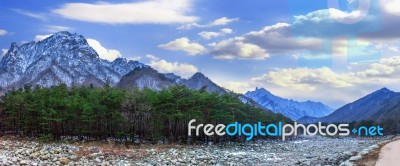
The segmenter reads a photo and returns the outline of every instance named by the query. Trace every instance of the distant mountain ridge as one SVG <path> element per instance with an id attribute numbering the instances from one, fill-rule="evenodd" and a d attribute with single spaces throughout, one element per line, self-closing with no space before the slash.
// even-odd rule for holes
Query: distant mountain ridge
<path id="1" fill-rule="evenodd" d="M 327 116 L 318 118 L 312 117 L 302 117 L 299 121 L 303 123 L 328 122 L 348 122 L 366 120 L 372 120 L 380 122 L 391 118 L 400 116 L 400 93 L 392 91 L 386 88 L 382 88 L 355 101 L 351 103 L 345 105 L 337 110 L 331 114 Z"/>
<path id="2" fill-rule="evenodd" d="M 333 109 L 326 105 L 320 102 L 308 101 L 304 102 L 300 102 L 292 100 L 282 98 L 275 95 L 263 88 L 256 88 L 255 91 L 250 91 L 245 94 L 248 98 L 252 99 L 260 105 L 267 109 L 269 109 L 276 113 L 280 113 L 285 116 L 293 120 L 297 120 L 305 116 L 322 117 L 328 115 L 333 112 Z"/>
<path id="3" fill-rule="evenodd" d="M 204 87 L 207 92 L 227 93 L 227 91 L 213 82 L 208 78 L 201 73 L 196 73 L 188 79 L 184 79 L 172 73 L 162 74 L 151 68 L 139 68 L 135 69 L 126 75 L 122 77 L 120 83 L 119 81 L 118 87 L 125 88 L 132 88 L 137 87 L 141 89 L 145 87 L 158 90 L 166 88 L 171 86 L 178 85 L 182 85 L 188 88 L 192 89 L 196 89 L 198 90 Z"/>

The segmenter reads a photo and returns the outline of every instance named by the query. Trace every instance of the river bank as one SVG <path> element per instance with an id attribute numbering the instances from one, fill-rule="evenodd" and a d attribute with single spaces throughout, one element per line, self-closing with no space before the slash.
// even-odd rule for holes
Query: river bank
<path id="1" fill-rule="evenodd" d="M 270 140 L 242 143 L 227 143 L 215 145 L 196 145 L 192 146 L 186 145 L 137 145 L 128 147 L 111 143 L 84 143 L 80 142 L 70 143 L 41 143 L 37 141 L 19 140 L 11 138 L 0 138 L 0 165 L 338 165 L 370 146 L 390 139 L 393 137 L 355 137 L 333 138 L 316 136 L 314 137 L 301 137 L 288 141 Z"/>

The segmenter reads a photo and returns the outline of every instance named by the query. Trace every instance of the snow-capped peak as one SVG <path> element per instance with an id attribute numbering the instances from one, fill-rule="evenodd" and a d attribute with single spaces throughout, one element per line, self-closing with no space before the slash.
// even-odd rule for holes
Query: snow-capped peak
<path id="1" fill-rule="evenodd" d="M 48 86 L 64 83 L 69 86 L 93 84 L 100 85 L 109 82 L 114 85 L 119 81 L 121 77 L 137 67 L 143 67 L 146 65 L 133 61 L 127 61 L 124 57 L 111 62 L 100 59 L 97 53 L 93 48 L 89 46 L 85 38 L 81 35 L 71 33 L 64 31 L 54 34 L 38 42 L 30 42 L 19 46 L 15 43 L 12 44 L 7 54 L 0 60 L 0 88 L 4 90 L 14 87 L 19 87 L 25 84 Z"/>

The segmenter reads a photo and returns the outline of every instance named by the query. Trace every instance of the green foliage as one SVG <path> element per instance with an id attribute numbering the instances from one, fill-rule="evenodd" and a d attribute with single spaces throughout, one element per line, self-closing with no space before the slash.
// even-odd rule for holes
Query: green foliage
<path id="1" fill-rule="evenodd" d="M 242 123 L 255 123 L 259 121 L 265 123 L 289 122 L 289 120 L 280 115 L 270 112 L 242 103 L 235 94 L 227 94 L 207 93 L 204 89 L 198 90 L 189 89 L 182 86 L 176 86 L 158 91 L 145 88 L 141 90 L 137 89 L 127 90 L 112 88 L 108 84 L 101 88 L 92 87 L 77 87 L 69 88 L 64 84 L 48 88 L 42 88 L 38 86 L 32 89 L 29 84 L 17 90 L 11 90 L 0 99 L 0 125 L 2 133 L 15 134 L 32 137 L 38 137 L 44 140 L 59 140 L 65 137 L 93 140 L 104 140 L 111 138 L 123 141 L 133 141 L 137 142 L 148 141 L 156 142 L 161 140 L 171 142 L 217 141 L 230 140 L 239 140 L 243 138 L 211 137 L 203 135 L 196 137 L 187 137 L 187 124 L 192 119 L 196 119 L 198 123 L 225 124 L 231 123 L 236 121 Z"/>

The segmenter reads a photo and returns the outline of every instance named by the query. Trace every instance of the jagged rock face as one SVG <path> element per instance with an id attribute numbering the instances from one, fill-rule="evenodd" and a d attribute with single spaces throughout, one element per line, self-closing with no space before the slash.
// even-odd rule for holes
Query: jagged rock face
<path id="1" fill-rule="evenodd" d="M 168 78 L 163 74 L 159 73 L 155 70 L 149 67 L 145 68 L 139 68 L 132 71 L 126 75 L 122 77 L 120 83 L 119 81 L 118 87 L 131 89 L 134 88 L 140 88 L 138 89 L 148 88 L 156 90 L 160 90 L 178 84 L 172 80 Z"/>
<path id="2" fill-rule="evenodd" d="M 123 76 L 127 74 L 133 70 L 137 68 L 141 68 L 146 66 L 136 61 L 132 61 L 132 60 L 129 61 L 124 58 L 118 58 L 116 59 L 110 63 L 110 62 L 106 60 L 102 60 L 104 65 L 109 67 L 119 74 L 121 76 Z"/>
<path id="3" fill-rule="evenodd" d="M 226 90 L 217 85 L 208 78 L 201 73 L 199 73 L 199 72 L 195 74 L 187 80 L 183 80 L 179 82 L 183 85 L 184 85 L 189 88 L 198 90 L 205 86 L 206 87 L 206 91 L 209 92 L 226 93 Z"/>
<path id="4" fill-rule="evenodd" d="M 322 117 L 328 115 L 333 112 L 333 109 L 326 105 L 320 102 L 308 101 L 304 102 L 300 102 L 292 100 L 285 99 L 274 95 L 265 89 L 263 88 L 258 88 L 254 91 L 250 91 L 245 94 L 245 96 L 249 97 L 262 106 L 267 109 L 269 109 L 276 113 L 279 113 L 293 120 L 297 120 L 305 116 L 316 117 Z"/>
<path id="5" fill-rule="evenodd" d="M 140 89 L 146 87 L 152 89 L 160 90 L 171 86 L 178 85 L 182 85 L 188 88 L 198 90 L 205 86 L 207 92 L 226 93 L 225 90 L 214 83 L 209 79 L 200 73 L 195 73 L 192 77 L 188 79 L 184 79 L 172 73 L 168 73 L 164 74 L 159 73 L 155 70 L 149 67 L 147 68 L 139 68 L 134 70 L 128 74 L 123 77 L 117 87 L 126 88 L 132 88 L 136 87 Z"/>
<path id="6" fill-rule="evenodd" d="M 19 87 L 25 84 L 36 85 L 47 87 L 55 85 L 60 83 L 64 83 L 68 86 L 75 86 L 92 84 L 95 85 L 101 85 L 108 81 L 112 85 L 117 84 L 122 76 L 135 68 L 146 66 L 141 63 L 120 58 L 112 62 L 106 60 L 100 59 L 95 50 L 89 46 L 86 40 L 83 36 L 66 32 L 59 32 L 39 42 L 32 42 L 19 46 L 15 43 L 12 44 L 10 49 L 0 62 L 0 86 L 4 91 L 13 87 Z"/>
<path id="7" fill-rule="evenodd" d="M 173 81 L 177 83 L 181 82 L 183 79 L 179 76 L 176 75 L 172 73 L 165 73 L 164 76 Z"/>

